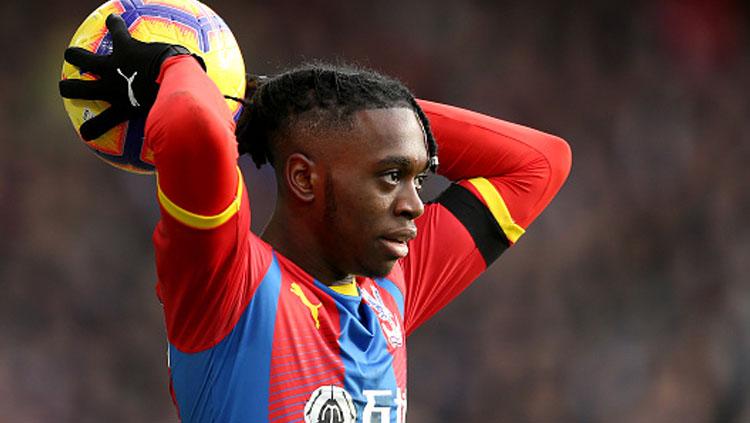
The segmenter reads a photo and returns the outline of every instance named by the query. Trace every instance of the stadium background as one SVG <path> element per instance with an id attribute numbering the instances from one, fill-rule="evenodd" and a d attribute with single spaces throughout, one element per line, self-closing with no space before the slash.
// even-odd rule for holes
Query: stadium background
<path id="1" fill-rule="evenodd" d="M 322 0 L 257 2 L 235 0 L 209 3 L 235 31 L 250 70 L 267 74 L 308 59 L 343 59 L 366 64 L 403 79 L 421 97 L 467 107 L 562 135 L 574 149 L 574 169 L 566 186 L 524 238 L 469 290 L 410 338 L 410 422 L 750 422 L 750 230 L 746 221 L 750 213 L 750 100 L 750 10 L 739 2 L 687 0 L 572 2 L 433 1 L 327 2 Z M 2 56 L 0 74 L 0 422 L 175 422 L 167 388 L 163 322 L 153 289 L 155 276 L 150 236 L 156 217 L 153 178 L 127 175 L 109 168 L 78 144 L 56 93 L 63 50 L 76 27 L 99 2 L 73 0 L 0 2 Z M 269 172 L 256 172 L 243 160 L 249 175 L 258 226 L 268 214 L 273 190 Z"/>

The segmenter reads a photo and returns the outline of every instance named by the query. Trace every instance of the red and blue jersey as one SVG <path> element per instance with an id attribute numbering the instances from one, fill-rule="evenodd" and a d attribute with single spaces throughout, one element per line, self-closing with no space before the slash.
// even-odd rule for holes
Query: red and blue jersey
<path id="1" fill-rule="evenodd" d="M 233 118 L 218 90 L 189 56 L 168 59 L 162 67 L 159 96 L 147 120 L 146 143 L 154 150 L 161 218 L 154 233 L 158 278 L 157 293 L 163 304 L 169 343 L 169 364 L 172 394 L 182 421 L 263 422 L 404 422 L 407 406 L 406 341 L 409 334 L 468 286 L 502 251 L 514 244 L 562 185 L 571 164 L 568 145 L 558 138 L 531 129 L 453 107 L 421 101 L 440 146 L 441 174 L 455 182 L 434 201 L 426 205 L 424 214 L 415 221 L 419 235 L 409 243 L 410 254 L 399 261 L 385 278 L 357 277 L 351 285 L 330 287 L 316 280 L 249 230 L 251 217 L 249 200 L 237 159 Z"/>

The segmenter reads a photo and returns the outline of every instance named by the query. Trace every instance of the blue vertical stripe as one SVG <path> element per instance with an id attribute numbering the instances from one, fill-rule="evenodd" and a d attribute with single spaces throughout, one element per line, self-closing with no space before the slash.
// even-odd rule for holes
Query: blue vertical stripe
<path id="1" fill-rule="evenodd" d="M 209 421 L 232 422 L 265 422 L 268 418 L 268 407 L 271 355 L 277 307 L 282 276 L 275 255 L 273 260 L 247 308 L 231 332 L 219 344 L 205 351 L 193 354 L 183 353 L 170 344 L 169 349 L 172 380 L 179 410 L 183 422 L 205 422 Z"/>
<path id="2" fill-rule="evenodd" d="M 388 347 L 376 314 L 361 297 L 355 297 L 339 294 L 329 290 L 331 296 L 335 298 L 339 314 L 341 331 L 339 339 L 341 358 L 345 368 L 345 389 L 350 394 L 357 409 L 358 421 L 362 421 L 364 411 L 367 401 L 364 391 L 371 390 L 390 391 L 390 395 L 382 395 L 375 397 L 377 407 L 390 407 L 390 422 L 395 423 L 397 416 L 395 400 L 397 389 L 392 355 L 388 351 Z"/>
<path id="3" fill-rule="evenodd" d="M 387 279 L 383 278 L 377 280 L 378 285 L 385 289 L 394 299 L 398 307 L 402 319 L 404 315 L 404 298 L 403 294 L 393 282 Z"/>

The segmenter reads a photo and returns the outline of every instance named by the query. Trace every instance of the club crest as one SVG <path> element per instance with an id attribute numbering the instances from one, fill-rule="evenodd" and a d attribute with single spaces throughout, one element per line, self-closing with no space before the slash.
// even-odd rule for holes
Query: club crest
<path id="1" fill-rule="evenodd" d="M 399 323 L 396 319 L 391 311 L 385 305 L 379 291 L 375 285 L 371 285 L 369 290 L 365 288 L 361 289 L 362 296 L 376 313 L 380 324 L 389 345 L 394 348 L 403 346 L 403 332 Z"/>

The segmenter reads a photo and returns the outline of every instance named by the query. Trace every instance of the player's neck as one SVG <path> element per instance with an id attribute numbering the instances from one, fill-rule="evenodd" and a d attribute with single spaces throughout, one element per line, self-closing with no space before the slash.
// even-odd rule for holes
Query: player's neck
<path id="1" fill-rule="evenodd" d="M 338 271 L 331 266 L 320 253 L 321 249 L 316 242 L 310 226 L 288 218 L 277 210 L 262 233 L 261 238 L 270 245 L 278 252 L 293 262 L 303 270 L 322 283 L 329 286 L 350 284 L 355 276 Z"/>

